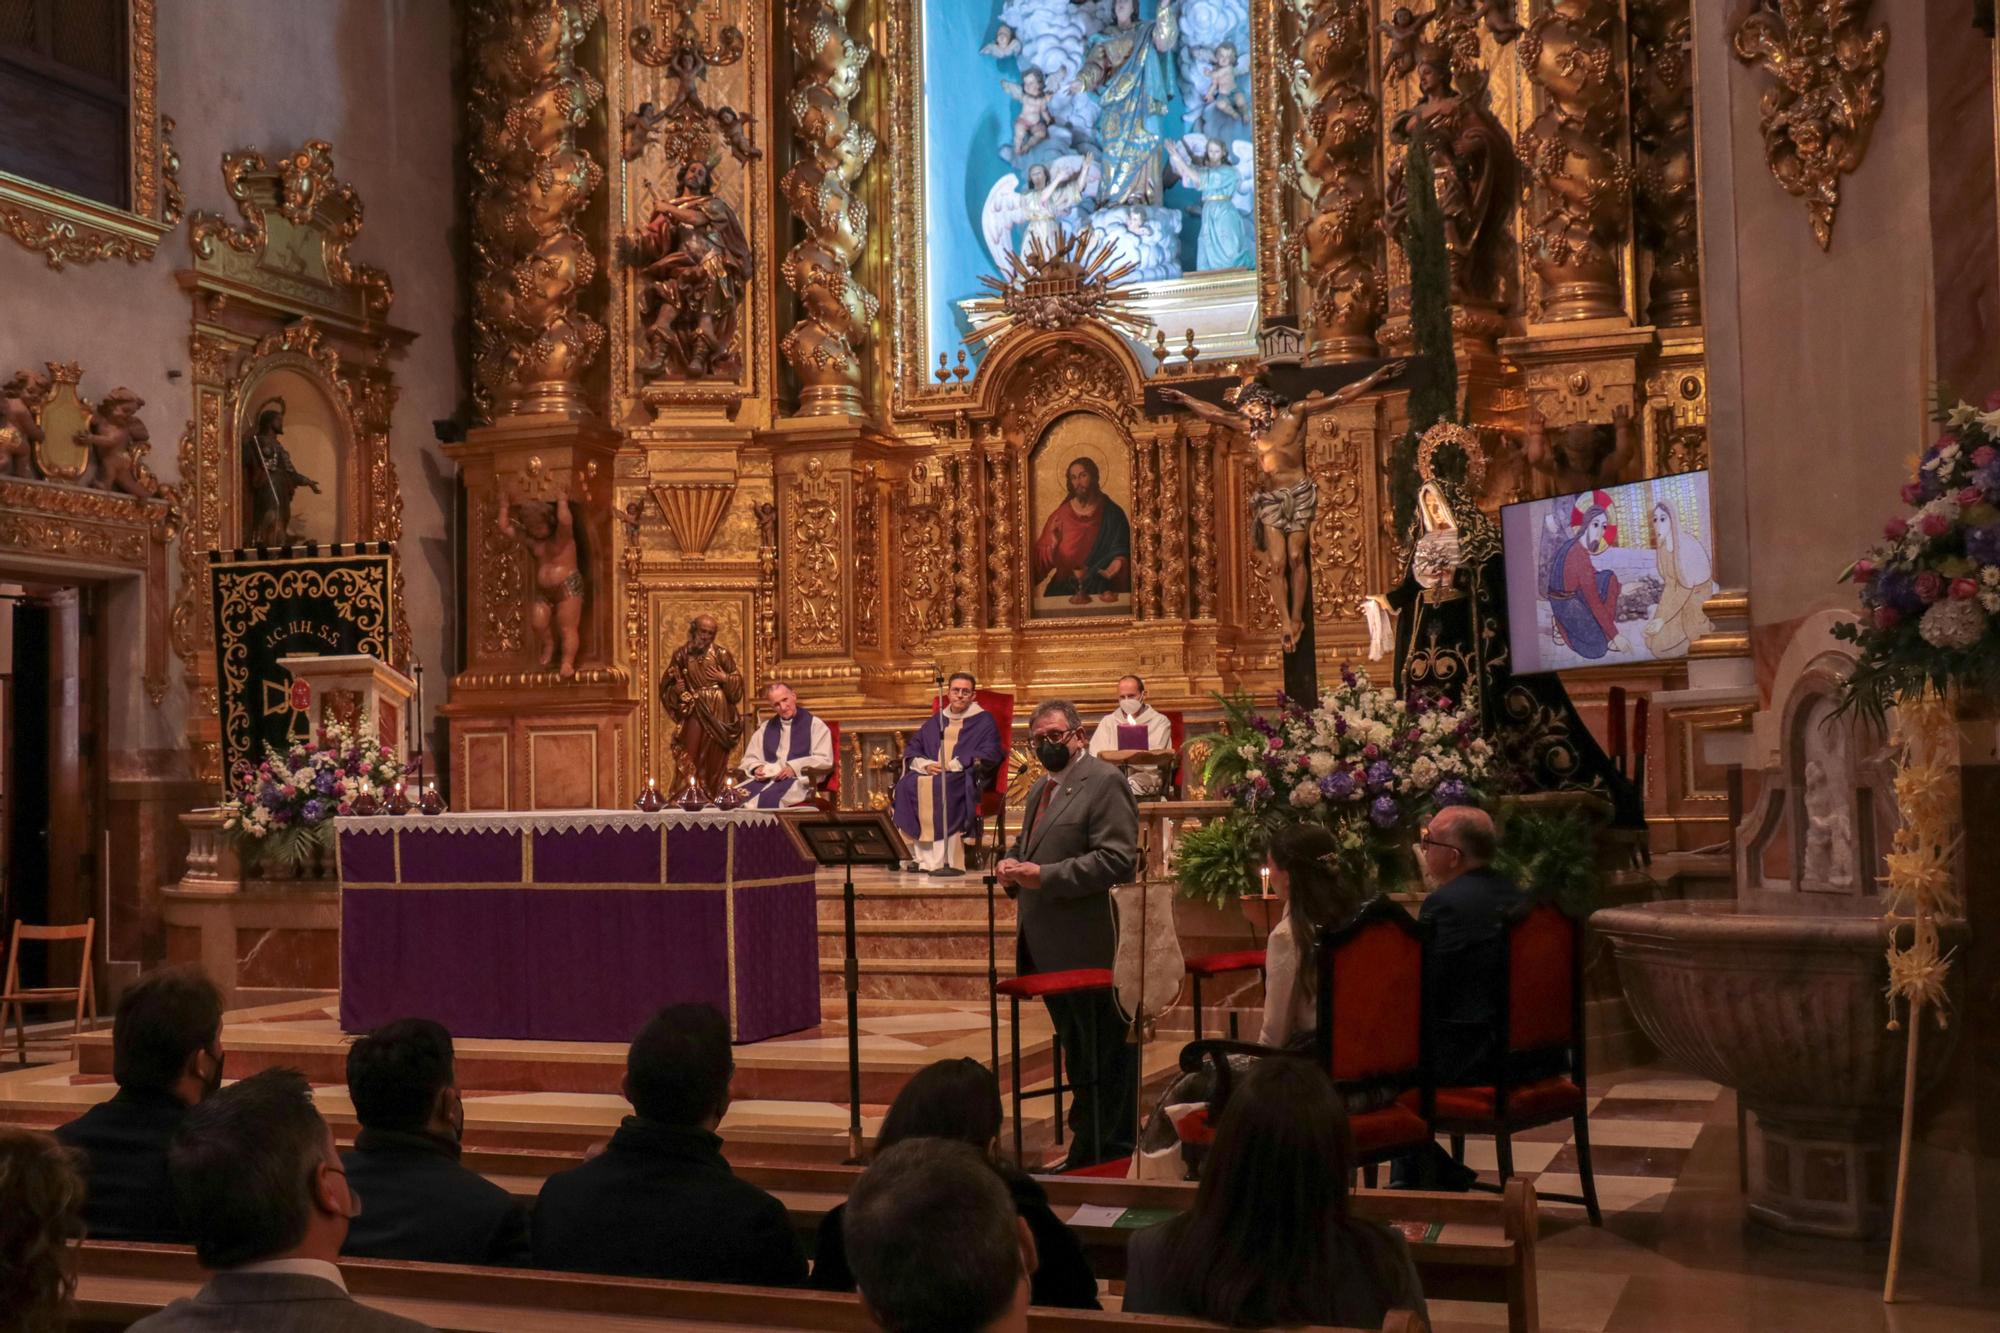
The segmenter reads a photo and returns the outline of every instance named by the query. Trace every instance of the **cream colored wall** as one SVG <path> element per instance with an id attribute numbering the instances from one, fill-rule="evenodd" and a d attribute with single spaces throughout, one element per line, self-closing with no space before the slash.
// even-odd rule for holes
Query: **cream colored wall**
<path id="1" fill-rule="evenodd" d="M 391 319 L 419 335 L 395 369 L 401 393 L 394 414 L 393 447 L 403 491 L 406 609 L 426 671 L 427 701 L 434 711 L 452 670 L 451 474 L 433 439 L 431 420 L 450 416 L 459 402 L 454 301 L 452 36 L 448 5 L 441 0 L 161 0 L 158 9 L 158 108 L 174 118 L 188 208 L 239 217 L 223 190 L 219 166 L 223 152 L 252 146 L 274 155 L 316 137 L 332 142 L 337 176 L 354 184 L 365 206 L 365 224 L 353 256 L 388 271 L 396 292 Z M 53 360 L 82 362 L 86 397 L 126 383 L 145 399 L 156 474 L 175 479 L 177 442 L 191 411 L 187 353 L 190 305 L 172 277 L 190 258 L 183 223 L 147 265 L 97 264 L 51 272 L 39 255 L 0 239 L 0 373 Z M 138 685 L 137 644 L 126 635 L 134 665 L 111 701 L 114 751 L 167 750 L 180 745 L 186 703 L 177 661 L 166 706 L 151 707 Z"/>
<path id="2" fill-rule="evenodd" d="M 1926 79 L 1923 5 L 1876 6 L 1874 21 L 1891 25 L 1883 111 L 1862 168 L 1844 178 L 1830 252 L 1817 248 L 1803 202 L 1785 193 L 1768 171 L 1759 126 L 1759 99 L 1771 80 L 1729 52 L 1728 7 L 1697 4 L 1697 96 L 1712 457 L 1719 531 L 1718 574 L 1727 586 L 1749 586 L 1753 626 L 1771 626 L 1853 603 L 1852 589 L 1834 581 L 1896 509 L 1909 458 L 1927 438 L 1933 372 Z"/>

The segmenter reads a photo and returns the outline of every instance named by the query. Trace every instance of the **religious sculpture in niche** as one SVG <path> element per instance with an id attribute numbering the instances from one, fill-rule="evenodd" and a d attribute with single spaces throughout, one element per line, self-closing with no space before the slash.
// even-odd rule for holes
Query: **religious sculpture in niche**
<path id="1" fill-rule="evenodd" d="M 526 548 L 535 564 L 530 622 L 539 640 L 538 666 L 547 669 L 555 665 L 559 675 L 566 678 L 575 675 L 586 584 L 571 505 L 567 500 L 522 501 L 510 492 L 499 507 L 497 528 L 501 536 Z"/>
<path id="2" fill-rule="evenodd" d="M 1278 608 L 1283 650 L 1290 654 L 1305 627 L 1307 610 L 1308 539 L 1317 510 L 1317 486 L 1306 466 L 1306 423 L 1311 416 L 1354 400 L 1404 370 L 1408 362 L 1395 360 L 1329 394 L 1316 390 L 1297 402 L 1286 399 L 1258 380 L 1247 380 L 1227 394 L 1236 411 L 1222 409 L 1175 388 L 1162 388 L 1159 393 L 1211 424 L 1238 432 L 1250 441 L 1257 460 L 1257 486 L 1249 501 L 1256 527 L 1256 547 L 1274 605 Z"/>
<path id="3" fill-rule="evenodd" d="M 1854 793 L 1861 784 L 1854 760 L 1850 730 L 1835 717 L 1832 700 L 1822 696 L 1798 714 L 1799 774 L 1802 791 L 1797 807 L 1801 817 L 1800 889 L 1853 893 L 1857 860 L 1855 849 Z"/>
<path id="4" fill-rule="evenodd" d="M 90 416 L 87 430 L 77 436 L 77 442 L 91 450 L 91 467 L 85 483 L 99 489 L 119 491 L 138 498 L 155 498 L 160 490 L 143 465 L 142 457 L 150 448 L 150 433 L 136 414 L 145 401 L 130 389 L 122 386 L 105 395 Z"/>
<path id="5" fill-rule="evenodd" d="M 36 477 L 33 456 L 44 437 L 39 420 L 40 410 L 49 398 L 52 385 L 50 377 L 42 372 L 21 369 L 0 386 L 0 476 Z"/>
<path id="6" fill-rule="evenodd" d="M 273 398 L 258 407 L 253 430 L 242 442 L 241 456 L 250 502 L 251 517 L 248 545 L 279 548 L 294 540 L 293 498 L 302 487 L 318 494 L 323 490 L 319 482 L 300 471 L 282 442 L 286 406 L 283 398 Z"/>
<path id="7" fill-rule="evenodd" d="M 1455 73 L 1450 51 L 1427 43 L 1418 54 L 1419 101 L 1394 119 L 1389 132 L 1394 143 L 1407 146 L 1418 123 L 1424 128 L 1429 149 L 1434 193 L 1443 218 L 1446 246 L 1450 260 L 1453 302 L 1494 302 L 1500 298 L 1501 266 L 1500 253 L 1507 216 L 1515 195 L 1516 158 L 1509 137 L 1477 93 L 1462 90 L 1454 83 L 1467 77 Z M 1409 206 L 1404 153 L 1391 153 L 1384 194 L 1384 227 L 1401 243 Z"/>
<path id="8" fill-rule="evenodd" d="M 1558 494 L 1608 486 L 1628 478 L 1639 452 L 1639 433 L 1629 407 L 1622 404 L 1614 408 L 1612 421 L 1607 424 L 1581 422 L 1563 426 L 1551 433 L 1540 410 L 1529 408 L 1522 455 L 1537 479 L 1541 494 Z"/>
<path id="9" fill-rule="evenodd" d="M 719 792 L 731 757 L 743 734 L 744 678 L 731 651 L 716 642 L 720 622 L 705 613 L 690 621 L 687 641 L 675 650 L 659 684 L 660 704 L 677 726 L 673 747 L 676 766 L 674 785 L 681 789 L 692 779 L 707 796 Z"/>
<path id="10" fill-rule="evenodd" d="M 738 311 L 753 268 L 749 243 L 735 209 L 714 193 L 710 164 L 699 161 L 684 163 L 676 176 L 677 195 L 656 203 L 647 224 L 621 246 L 622 258 L 639 272 L 639 313 L 646 354 L 636 368 L 647 379 L 666 377 L 693 379 L 736 375 L 741 369 L 741 351 L 737 335 Z"/>

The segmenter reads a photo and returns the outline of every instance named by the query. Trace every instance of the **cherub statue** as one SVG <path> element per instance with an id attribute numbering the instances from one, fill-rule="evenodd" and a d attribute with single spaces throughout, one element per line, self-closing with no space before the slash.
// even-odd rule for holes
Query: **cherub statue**
<path id="1" fill-rule="evenodd" d="M 1224 41 L 1214 47 L 1209 64 L 1201 71 L 1199 92 L 1202 108 L 1197 118 L 1203 131 L 1213 138 L 1239 138 L 1249 125 L 1250 111 L 1247 97 L 1239 85 L 1238 52 L 1233 42 Z"/>
<path id="2" fill-rule="evenodd" d="M 1007 23 L 1003 22 L 998 25 L 993 41 L 982 47 L 981 53 L 995 59 L 1004 59 L 1018 55 L 1022 48 L 1015 30 Z"/>
<path id="3" fill-rule="evenodd" d="M 1591 423 L 1576 423 L 1556 430 L 1552 446 L 1546 421 L 1538 409 L 1529 410 L 1522 455 L 1532 471 L 1548 481 L 1551 493 L 1574 492 L 1614 484 L 1624 478 L 1638 453 L 1638 432 L 1629 406 L 1616 407 L 1609 427 Z"/>
<path id="4" fill-rule="evenodd" d="M 1175 388 L 1161 388 L 1162 396 L 1183 406 L 1206 422 L 1244 434 L 1256 452 L 1259 483 L 1249 502 L 1258 528 L 1258 554 L 1280 617 L 1283 650 L 1290 654 L 1303 631 L 1306 613 L 1306 575 L 1310 529 L 1317 510 L 1317 486 L 1306 467 L 1306 421 L 1313 415 L 1352 401 L 1406 369 L 1407 362 L 1398 359 L 1329 394 L 1316 390 L 1298 402 L 1287 400 L 1258 380 L 1247 380 L 1227 395 L 1238 410 L 1231 411 L 1205 402 Z"/>
<path id="5" fill-rule="evenodd" d="M 560 647 L 559 676 L 574 675 L 585 587 L 570 505 L 567 501 L 521 502 L 510 492 L 503 496 L 497 527 L 502 536 L 525 546 L 535 558 L 535 595 L 530 621 L 542 644 L 538 664 L 547 670 Z"/>
<path id="6" fill-rule="evenodd" d="M 1013 172 L 1003 174 L 990 189 L 981 214 L 982 234 L 996 266 L 1005 269 L 1008 252 L 1017 250 L 1012 243 L 1013 228 L 1018 224 L 1026 224 L 1018 253 L 1025 253 L 1038 237 L 1045 250 L 1052 251 L 1062 242 L 1062 216 L 1078 204 L 1094 181 L 1087 158 L 1073 154 L 1048 164 L 1038 162 L 1026 170 L 1027 188 L 1020 188 L 1020 178 Z"/>
<path id="7" fill-rule="evenodd" d="M 35 415 L 47 401 L 51 388 L 51 378 L 42 372 L 23 370 L 13 375 L 0 389 L 0 476 L 32 477 L 36 476 L 33 452 L 45 437 Z"/>
<path id="8" fill-rule="evenodd" d="M 1011 96 L 1021 101 L 1021 109 L 1014 122 L 1012 160 L 1019 163 L 1028 151 L 1049 138 L 1051 120 L 1049 107 L 1054 95 L 1047 88 L 1045 75 L 1039 69 L 1029 68 L 1023 72 L 1019 83 L 1003 80 L 1002 87 Z"/>
<path id="9" fill-rule="evenodd" d="M 721 136 L 738 162 L 745 164 L 762 158 L 764 152 L 749 140 L 748 132 L 757 119 L 754 115 L 737 111 L 734 107 L 720 106 L 712 112 L 713 119 Z"/>
<path id="10" fill-rule="evenodd" d="M 635 161 L 642 157 L 658 125 L 667 115 L 650 101 L 642 101 L 635 110 L 627 114 L 621 122 L 621 155 L 625 161 Z"/>
<path id="11" fill-rule="evenodd" d="M 159 490 L 140 469 L 139 456 L 151 446 L 148 428 L 135 416 L 145 401 L 128 388 L 122 386 L 106 394 L 90 417 L 86 431 L 78 432 L 75 441 L 90 448 L 94 467 L 86 483 L 102 489 L 120 491 L 139 498 L 155 498 Z"/>
<path id="12" fill-rule="evenodd" d="M 1405 78 L 1415 70 L 1419 47 L 1424 30 L 1437 16 L 1435 11 L 1418 17 L 1406 6 L 1398 6 L 1389 18 L 1377 26 L 1389 39 L 1383 66 L 1384 77 Z"/>
<path id="13" fill-rule="evenodd" d="M 1518 39 L 1526 30 L 1515 17 L 1513 0 L 1481 0 L 1485 25 L 1497 43 L 1504 46 Z"/>

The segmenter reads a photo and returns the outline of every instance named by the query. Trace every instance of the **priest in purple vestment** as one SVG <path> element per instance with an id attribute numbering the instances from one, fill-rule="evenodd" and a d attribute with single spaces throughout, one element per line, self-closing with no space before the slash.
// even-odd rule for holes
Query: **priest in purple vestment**
<path id="1" fill-rule="evenodd" d="M 960 672 L 949 678 L 944 706 L 922 725 L 905 750 L 905 769 L 895 789 L 894 815 L 897 826 L 912 841 L 917 868 L 934 875 L 956 875 L 964 873 L 963 836 L 976 824 L 979 798 L 993 783 L 1006 756 L 995 718 L 976 703 L 976 682 L 970 674 Z"/>
<path id="2" fill-rule="evenodd" d="M 766 697 L 775 714 L 750 737 L 742 761 L 751 779 L 746 786 L 751 806 L 764 809 L 787 808 L 810 803 L 817 787 L 833 770 L 836 760 L 831 729 L 799 704 L 795 690 L 787 682 L 775 681 L 766 686 Z"/>

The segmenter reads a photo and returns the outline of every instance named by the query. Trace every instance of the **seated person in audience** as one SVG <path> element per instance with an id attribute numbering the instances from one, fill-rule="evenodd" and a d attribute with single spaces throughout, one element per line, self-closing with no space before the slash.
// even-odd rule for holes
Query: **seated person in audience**
<path id="1" fill-rule="evenodd" d="M 884 1333 L 1025 1333 L 1037 1256 L 1029 1223 L 1017 1211 L 1007 1189 L 979 1151 L 969 1145 L 936 1138 L 908 1139 L 878 1154 L 855 1187 L 846 1206 L 843 1230 L 864 1310 Z"/>
<path id="2" fill-rule="evenodd" d="M 772 718 L 749 737 L 742 760 L 751 780 L 746 787 L 753 805 L 760 808 L 792 807 L 809 803 L 817 786 L 832 772 L 836 761 L 831 728 L 800 705 L 795 691 L 787 682 L 775 681 L 766 687 L 766 697 L 774 710 Z"/>
<path id="3" fill-rule="evenodd" d="M 1305 1059 L 1258 1060 L 1240 1083 L 1223 1114 L 1190 1212 L 1131 1236 L 1123 1309 L 1128 1313 L 1192 1316 L 1238 1327 L 1318 1325 L 1378 1328 L 1389 1310 L 1407 1310 L 1429 1319 L 1418 1276 L 1403 1238 L 1388 1229 L 1350 1216 L 1349 1188 L 1354 1169 L 1349 1130 L 1341 1101 L 1324 1071 Z"/>
<path id="4" fill-rule="evenodd" d="M 348 1186 L 331 1131 L 313 1104 L 311 1088 L 303 1075 L 289 1069 L 268 1069 L 235 1083 L 188 1113 L 169 1150 L 172 1182 L 201 1266 L 212 1274 L 201 1290 L 132 1325 L 133 1333 L 231 1333 L 249 1329 L 281 1333 L 421 1333 L 427 1326 L 359 1304 L 349 1296 L 337 1260 L 351 1220 L 360 1214 L 361 1202 Z"/>
<path id="5" fill-rule="evenodd" d="M 0 1327 L 15 1333 L 55 1333 L 64 1327 L 76 1281 L 73 1244 L 82 1238 L 83 1180 L 70 1151 L 45 1134 L 0 1127 Z"/>
<path id="6" fill-rule="evenodd" d="M 521 1266 L 530 1261 L 526 1211 L 503 1189 L 458 1162 L 465 1117 L 455 1075 L 454 1048 L 449 1032 L 431 1019 L 407 1019 L 387 1024 L 357 1039 L 349 1049 L 346 1064 L 347 1083 L 360 1128 L 352 1150 L 342 1155 L 350 1188 L 365 1201 L 365 1210 L 351 1225 L 343 1253 L 354 1256 L 431 1262 Z"/>
<path id="7" fill-rule="evenodd" d="M 1108 752 L 1136 750 L 1163 752 L 1173 749 L 1171 720 L 1147 704 L 1144 680 L 1134 674 L 1119 679 L 1117 709 L 1099 721 L 1086 748 L 1093 757 L 1100 757 Z M 1136 797 L 1151 797 L 1159 794 L 1162 786 L 1162 770 L 1154 766 L 1126 768 L 1127 781 Z M 1143 729 L 1146 738 L 1139 744 L 1127 743 L 1138 739 L 1136 729 Z"/>
<path id="8" fill-rule="evenodd" d="M 1267 853 L 1270 891 L 1283 903 L 1283 914 L 1266 941 L 1265 1005 L 1258 1043 L 1274 1047 L 1310 1045 L 1317 1025 L 1318 935 L 1321 930 L 1341 925 L 1363 905 L 1359 892 L 1343 884 L 1337 873 L 1338 844 L 1332 832 L 1314 823 L 1285 826 L 1274 835 Z"/>
<path id="9" fill-rule="evenodd" d="M 1431 929 L 1425 952 L 1424 975 L 1428 1054 L 1437 1087 L 1492 1083 L 1498 1074 L 1494 1034 L 1498 985 L 1504 967 L 1505 917 L 1526 900 L 1514 883 L 1490 868 L 1498 846 L 1491 816 L 1474 806 L 1452 806 L 1440 811 L 1421 832 L 1417 848 L 1427 893 L 1418 916 Z M 1468 1188 L 1477 1175 L 1432 1142 L 1420 1152 L 1397 1160 L 1392 1175 L 1397 1186 L 1458 1190 Z"/>
<path id="10" fill-rule="evenodd" d="M 1041 1261 L 1032 1279 L 1031 1303 L 1038 1306 L 1100 1309 L 1096 1281 L 1079 1239 L 1054 1213 L 1040 1184 L 995 1156 L 1003 1117 L 998 1081 L 984 1065 L 970 1057 L 936 1062 L 919 1071 L 898 1093 L 883 1122 L 874 1147 L 878 1156 L 902 1141 L 921 1138 L 956 1140 L 977 1149 L 1007 1187 L 1020 1218 L 1027 1223 Z M 838 1205 L 825 1216 L 816 1238 L 811 1286 L 822 1290 L 852 1291 L 856 1284 L 845 1253 L 843 1221 L 847 1205 Z"/>
<path id="11" fill-rule="evenodd" d="M 113 1029 L 113 1074 L 119 1090 L 114 1096 L 54 1131 L 60 1143 L 83 1154 L 86 1177 L 85 1222 L 92 1239 L 176 1243 L 186 1242 L 168 1182 L 167 1145 L 189 1109 L 217 1091 L 223 1074 L 222 1001 L 218 990 L 197 967 L 164 968 L 140 979 L 119 998 Z"/>
<path id="12" fill-rule="evenodd" d="M 534 1266 L 575 1272 L 756 1285 L 801 1285 L 807 1277 L 806 1262 L 784 1206 L 771 1195 L 733 1176 L 715 1130 L 728 1106 L 733 1065 L 727 1021 L 709 1004 L 670 1005 L 648 1023 L 631 1045 L 623 1092 L 633 1109 L 600 1155 L 546 1181 L 531 1219 Z"/>

